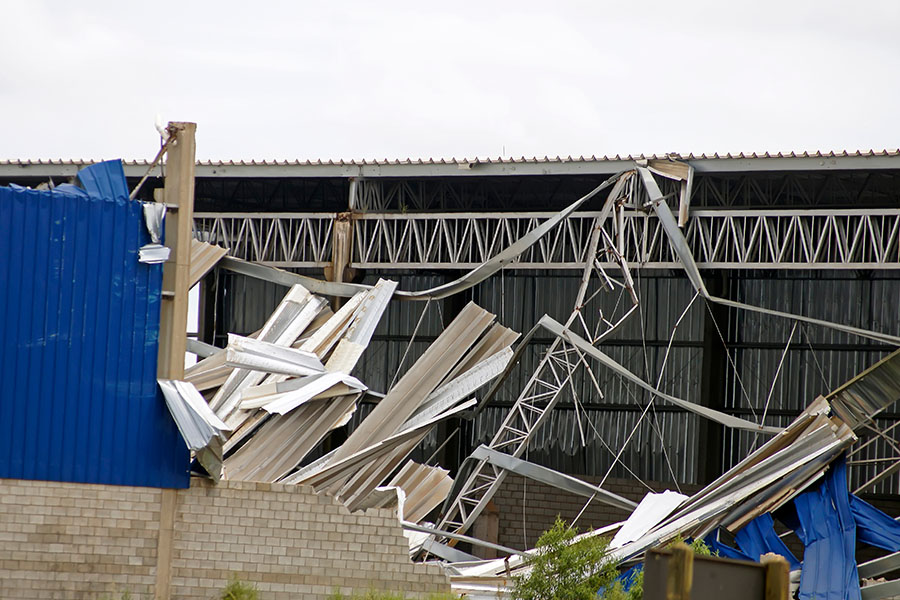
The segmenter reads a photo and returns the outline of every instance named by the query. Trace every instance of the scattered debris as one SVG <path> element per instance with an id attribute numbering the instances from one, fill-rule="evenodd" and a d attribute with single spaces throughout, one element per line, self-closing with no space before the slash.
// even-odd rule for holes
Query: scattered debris
<path id="1" fill-rule="evenodd" d="M 634 313 L 640 302 L 629 265 L 602 226 L 608 218 L 621 219 L 623 209 L 653 211 L 697 294 L 704 301 L 822 326 L 900 346 L 900 337 L 734 302 L 710 294 L 681 231 L 689 220 L 693 168 L 674 161 L 653 160 L 616 175 L 460 279 L 425 291 L 400 291 L 396 282 L 381 279 L 373 286 L 319 280 L 227 257 L 224 250 L 195 241 L 190 282 L 196 282 L 215 265 L 292 287 L 261 329 L 250 336 L 229 335 L 226 349 L 192 345 L 204 358 L 185 371 L 185 382 L 160 380 L 172 414 L 198 461 L 212 477 L 307 485 L 337 498 L 351 510 L 396 507 L 408 537 L 412 556 L 438 556 L 451 574 L 455 591 L 477 598 L 506 596 L 512 575 L 527 570 L 530 551 L 523 552 L 465 535 L 509 471 L 632 513 L 626 520 L 578 537 L 614 534 L 609 551 L 624 564 L 639 562 L 646 551 L 684 537 L 704 539 L 723 555 L 757 560 L 770 552 L 786 558 L 796 572 L 801 564 L 774 531 L 772 514 L 791 526 L 807 548 L 797 582 L 801 600 L 826 596 L 859 598 L 859 577 L 874 578 L 900 566 L 900 526 L 846 490 L 846 457 L 885 433 L 873 418 L 900 398 L 900 351 L 893 354 L 826 396 L 814 399 L 800 416 L 783 429 L 744 419 L 666 393 L 611 358 L 598 346 Z M 521 458 L 577 370 L 585 368 L 599 397 L 603 394 L 593 372 L 595 364 L 648 393 L 646 410 L 658 399 L 724 426 L 771 438 L 702 490 L 690 496 L 672 491 L 647 494 L 639 505 L 597 486 Z M 514 351 L 519 334 L 496 322 L 495 315 L 470 302 L 405 373 L 381 396 L 351 375 L 391 300 L 438 300 L 468 289 L 500 270 L 597 193 L 612 188 L 593 224 L 580 286 L 569 318 L 562 323 L 544 314 Z M 449 418 L 475 415 L 501 387 L 535 332 L 550 333 L 552 340 L 492 441 L 475 449 L 454 480 L 445 469 L 409 460 L 411 452 L 438 423 Z M 601 325 L 590 329 L 582 313 L 591 296 L 591 286 L 600 287 L 593 295 L 618 288 L 632 303 L 614 315 L 601 315 Z M 380 398 L 374 408 L 338 447 L 311 460 L 328 433 L 348 422 L 365 392 Z M 896 553 L 856 567 L 853 540 L 860 539 Z M 680 181 L 677 220 L 652 174 Z M 485 546 L 509 555 L 503 559 L 481 560 L 453 546 L 459 542 Z M 874 600 L 900 591 L 900 581 L 868 584 L 862 597 Z M 608 276 L 597 257 L 602 253 L 612 256 L 622 273 L 621 282 Z M 860 490 L 900 470 L 900 452 L 896 457 Z M 819 570 L 837 568 L 840 575 L 820 584 Z M 347 299 L 335 312 L 321 294 Z M 424 522 L 443 503 L 437 525 Z M 472 395 L 491 383 L 478 401 Z M 725 544 L 724 538 L 735 539 L 738 549 Z"/>

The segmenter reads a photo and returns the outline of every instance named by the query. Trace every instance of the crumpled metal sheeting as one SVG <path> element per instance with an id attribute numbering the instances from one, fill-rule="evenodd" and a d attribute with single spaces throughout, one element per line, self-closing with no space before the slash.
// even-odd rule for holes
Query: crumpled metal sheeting
<path id="1" fill-rule="evenodd" d="M 337 462 L 393 434 L 413 414 L 422 400 L 437 387 L 463 356 L 468 349 L 488 328 L 495 316 L 470 302 L 403 377 L 388 392 L 371 413 L 338 449 L 334 459 Z"/>
<path id="2" fill-rule="evenodd" d="M 299 407 L 285 415 L 272 415 L 259 425 L 252 437 L 225 460 L 225 475 L 228 479 L 267 482 L 274 482 L 288 475 L 317 444 L 346 418 L 347 412 L 354 410 L 358 394 L 311 402 Z"/>
<path id="3" fill-rule="evenodd" d="M 324 373 L 325 368 L 317 356 L 311 352 L 278 345 L 229 333 L 225 361 L 226 366 L 257 371 L 295 376 L 304 376 Z"/>
<path id="4" fill-rule="evenodd" d="M 846 425 L 826 416 L 828 405 L 823 400 L 815 403 L 788 428 L 770 440 L 762 447 L 708 486 L 688 499 L 672 514 L 640 539 L 614 551 L 616 559 L 625 559 L 638 555 L 648 548 L 668 541 L 677 535 L 692 537 L 704 537 L 722 524 L 735 523 L 738 518 L 751 519 L 780 507 L 800 493 L 836 458 L 854 441 L 855 437 Z M 792 476 L 813 466 L 816 471 L 799 479 Z"/>
<path id="5" fill-rule="evenodd" d="M 159 379 L 158 381 L 169 409 L 188 448 L 196 451 L 208 445 L 215 436 L 224 439 L 224 432 L 230 430 L 211 410 L 203 397 L 191 383 L 175 380 Z"/>
<path id="6" fill-rule="evenodd" d="M 441 468 L 420 464 L 409 460 L 386 485 L 386 487 L 396 487 L 403 490 L 405 497 L 403 503 L 402 520 L 417 523 L 423 519 L 447 497 L 453 487 L 453 480 L 449 475 L 449 471 Z"/>
<path id="7" fill-rule="evenodd" d="M 241 409 L 253 409 L 260 408 L 269 413 L 286 414 L 303 404 L 310 401 L 365 391 L 367 387 L 356 378 L 337 372 L 328 372 L 266 385 L 257 386 L 244 391 Z M 259 390 L 265 393 L 259 394 L 254 391 Z"/>
<path id="8" fill-rule="evenodd" d="M 203 391 L 219 387 L 223 384 L 234 369 L 225 365 L 226 354 L 224 349 L 220 349 L 219 351 L 199 361 L 193 365 L 185 369 L 184 381 L 192 382 L 199 391 Z"/>
<path id="9" fill-rule="evenodd" d="M 316 317 L 326 300 L 312 295 L 301 286 L 294 286 L 285 296 L 258 334 L 257 339 L 282 346 L 290 346 Z M 265 377 L 264 373 L 243 369 L 239 369 L 232 372 L 210 402 L 210 406 L 223 421 L 234 427 L 238 426 L 245 415 L 238 415 L 234 418 L 240 399 L 241 392 L 249 386 L 257 384 Z"/>
<path id="10" fill-rule="evenodd" d="M 735 540 L 742 552 L 753 560 L 758 560 L 764 554 L 771 552 L 784 557 L 789 561 L 791 571 L 801 568 L 800 562 L 793 554 L 784 542 L 776 533 L 774 527 L 774 521 L 770 513 L 764 513 L 749 523 L 736 534 Z"/>
<path id="11" fill-rule="evenodd" d="M 856 526 L 849 505 L 845 462 L 841 460 L 834 463 L 830 472 L 818 489 L 807 492 L 796 498 L 794 502 L 800 525 L 795 531 L 805 546 L 799 593 L 800 600 L 858 600 L 860 596 L 859 580 L 855 556 L 856 552 Z"/>
<path id="12" fill-rule="evenodd" d="M 222 247 L 197 240 L 192 238 L 189 277 L 189 287 L 193 287 L 201 279 L 228 253 L 228 249 Z"/>
<path id="13" fill-rule="evenodd" d="M 323 489 L 342 482 L 364 465 L 369 464 L 391 454 L 399 448 L 405 448 L 410 445 L 418 444 L 426 432 L 437 423 L 460 413 L 474 406 L 475 401 L 471 400 L 461 404 L 457 407 L 414 428 L 403 430 L 361 450 L 342 460 L 335 460 L 336 450 L 318 460 L 315 468 L 303 469 L 300 474 L 296 474 L 286 478 L 285 482 L 310 485 L 317 489 Z"/>
<path id="14" fill-rule="evenodd" d="M 900 399 L 900 350 L 898 350 L 855 377 L 827 396 L 835 412 L 855 430 L 871 422 L 873 417 Z"/>
<path id="15" fill-rule="evenodd" d="M 173 380 L 159 379 L 158 382 L 163 394 L 167 406 L 188 448 L 194 452 L 197 459 L 213 480 L 218 481 L 221 476 L 223 461 L 222 443 L 225 439 L 225 432 L 230 429 L 215 415 L 194 385 L 188 382 Z"/>

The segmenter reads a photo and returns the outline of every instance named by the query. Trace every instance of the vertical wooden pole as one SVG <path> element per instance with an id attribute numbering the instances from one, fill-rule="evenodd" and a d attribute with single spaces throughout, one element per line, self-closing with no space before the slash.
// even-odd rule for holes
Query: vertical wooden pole
<path id="1" fill-rule="evenodd" d="M 761 557 L 761 562 L 766 569 L 765 582 L 765 600 L 789 600 L 789 565 L 786 559 L 780 555 L 768 554 Z"/>
<path id="2" fill-rule="evenodd" d="M 332 240 L 332 261 L 330 265 L 325 267 L 325 276 L 328 281 L 343 282 L 353 278 L 354 274 L 349 267 L 352 257 L 352 212 L 344 212 L 337 214 L 333 223 Z M 344 299 L 335 296 L 332 300 L 332 308 L 336 311 L 343 305 Z"/>
<path id="3" fill-rule="evenodd" d="M 172 565 L 174 540 L 174 527 L 177 505 L 177 489 L 162 489 L 161 494 L 161 500 L 158 537 L 154 600 L 170 600 L 171 592 L 171 569 Z"/>
<path id="4" fill-rule="evenodd" d="M 170 259 L 164 264 L 158 364 L 158 377 L 170 379 L 182 379 L 184 375 L 188 302 L 190 260 L 192 233 L 194 196 L 195 142 L 196 124 L 187 122 L 170 122 L 168 130 L 174 138 L 169 144 L 166 160 L 166 174 L 164 190 L 164 200 L 168 207 L 165 223 L 165 243 L 171 250 Z"/>
<path id="5" fill-rule="evenodd" d="M 694 553 L 691 547 L 683 543 L 678 543 L 671 548 L 672 554 L 670 559 L 667 580 L 667 591 L 666 596 L 667 600 L 690 600 L 693 576 L 693 565 Z"/>

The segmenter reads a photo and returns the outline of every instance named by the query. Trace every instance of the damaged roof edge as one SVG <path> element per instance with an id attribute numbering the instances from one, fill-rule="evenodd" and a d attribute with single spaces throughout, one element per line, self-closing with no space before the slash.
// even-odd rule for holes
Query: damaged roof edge
<path id="1" fill-rule="evenodd" d="M 202 178 L 252 177 L 256 178 L 277 177 L 460 177 L 558 175 L 609 175 L 630 168 L 636 160 L 685 160 L 699 173 L 781 171 L 865 170 L 900 169 L 900 149 L 880 150 L 827 152 L 781 153 L 696 154 L 643 155 L 635 156 L 512 158 L 357 160 L 299 161 L 260 160 L 242 161 L 197 161 L 195 175 Z M 81 167 L 98 162 L 91 160 L 60 160 L 0 160 L 0 177 L 73 177 Z M 125 172 L 128 177 L 142 177 L 151 163 L 147 160 L 124 161 Z"/>

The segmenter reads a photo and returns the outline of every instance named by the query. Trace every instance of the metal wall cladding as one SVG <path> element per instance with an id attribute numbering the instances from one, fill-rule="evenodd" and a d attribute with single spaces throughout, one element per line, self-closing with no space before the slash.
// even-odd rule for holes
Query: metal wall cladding
<path id="1" fill-rule="evenodd" d="M 886 356 L 893 349 L 875 341 L 826 328 L 794 323 L 790 321 L 747 311 L 732 311 L 728 325 L 727 342 L 732 351 L 736 369 L 729 372 L 727 408 L 749 412 L 745 417 L 758 422 L 766 414 L 765 424 L 775 426 L 785 426 L 817 396 L 827 394 Z M 888 275 L 860 276 L 856 273 L 786 273 L 755 275 L 733 279 L 732 296 L 742 302 L 896 335 L 900 334 L 900 279 Z M 726 429 L 723 468 L 729 468 L 760 444 L 753 434 Z M 876 465 L 850 468 L 851 488 L 873 475 Z M 881 493 L 897 493 L 900 489 L 900 481 L 895 475 L 869 491 Z M 886 449 L 875 444 L 863 451 L 867 459 L 891 455 Z M 889 407 L 885 415 L 896 415 L 898 406 Z M 885 416 L 884 423 L 893 424 L 893 418 Z"/>
<path id="2" fill-rule="evenodd" d="M 189 454 L 166 407 L 156 382 L 162 266 L 138 263 L 138 247 L 150 241 L 143 222 L 141 204 L 121 196 L 116 198 L 0 187 L 0 333 L 0 477 L 161 487 L 188 487 Z"/>

